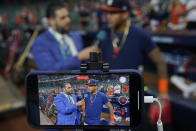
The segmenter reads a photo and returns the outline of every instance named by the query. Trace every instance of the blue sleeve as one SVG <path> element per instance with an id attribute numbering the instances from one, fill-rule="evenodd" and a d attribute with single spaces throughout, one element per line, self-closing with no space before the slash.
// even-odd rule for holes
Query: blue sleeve
<path id="1" fill-rule="evenodd" d="M 142 41 L 142 48 L 145 52 L 145 53 L 149 54 L 151 51 L 157 47 L 156 45 L 152 40 L 150 35 L 145 32 L 144 33 L 142 37 L 143 38 Z"/>
<path id="2" fill-rule="evenodd" d="M 69 106 L 65 105 L 65 104 L 62 99 L 64 99 L 60 96 L 57 96 L 55 99 L 55 104 L 58 112 L 60 112 L 64 114 L 66 114 L 71 113 L 77 110 L 77 108 L 76 104 L 71 105 Z"/>
<path id="3" fill-rule="evenodd" d="M 78 99 L 74 94 L 74 96 L 76 100 L 75 104 L 76 103 L 78 102 Z M 80 111 L 80 107 L 77 106 L 77 111 Z"/>
<path id="4" fill-rule="evenodd" d="M 83 48 L 83 46 L 84 46 L 82 37 L 77 33 L 76 33 L 78 38 L 80 42 L 80 44 L 81 50 L 79 50 L 80 52 Z"/>
<path id="5" fill-rule="evenodd" d="M 84 44 L 83 45 L 83 40 L 80 34 L 74 31 L 70 31 L 70 33 L 75 43 L 79 53 L 83 48 Z"/>
<path id="6" fill-rule="evenodd" d="M 77 56 L 70 57 L 66 59 L 64 59 L 58 60 L 53 57 L 49 50 L 49 49 L 46 44 L 42 43 L 42 40 L 36 39 L 33 44 L 32 52 L 34 57 L 35 62 L 39 70 L 64 70 L 75 69 L 80 67 L 80 62 Z"/>
<path id="7" fill-rule="evenodd" d="M 103 104 L 105 104 L 109 102 L 109 101 L 106 95 L 104 93 L 103 96 Z"/>

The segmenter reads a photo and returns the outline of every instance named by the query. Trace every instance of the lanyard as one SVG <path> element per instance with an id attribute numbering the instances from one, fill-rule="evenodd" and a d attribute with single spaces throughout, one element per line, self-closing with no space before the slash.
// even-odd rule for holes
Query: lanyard
<path id="1" fill-rule="evenodd" d="M 96 93 L 94 100 L 93 99 L 93 95 L 90 95 L 90 101 L 92 105 L 94 102 L 95 102 L 97 94 Z"/>
<path id="2" fill-rule="evenodd" d="M 66 57 L 64 49 L 61 44 L 60 44 L 59 48 L 64 59 L 66 59 Z"/>
<path id="3" fill-rule="evenodd" d="M 59 43 L 59 48 L 62 55 L 64 59 L 66 59 L 66 55 L 63 47 L 57 39 L 55 34 L 52 32 L 51 34 L 53 35 L 57 43 Z"/>
<path id="4" fill-rule="evenodd" d="M 119 42 L 119 38 L 116 36 L 115 35 L 113 30 L 111 35 L 114 39 L 112 41 L 113 50 L 115 54 L 118 54 L 119 52 L 123 47 L 127 38 L 129 31 L 131 25 L 130 22 L 127 22 L 126 25 L 125 31 L 124 31 L 122 40 L 121 41 L 119 47 L 118 47 L 117 43 Z"/>
<path id="5" fill-rule="evenodd" d="M 73 102 L 71 98 L 72 97 L 68 95 L 69 102 L 72 104 L 73 104 Z"/>

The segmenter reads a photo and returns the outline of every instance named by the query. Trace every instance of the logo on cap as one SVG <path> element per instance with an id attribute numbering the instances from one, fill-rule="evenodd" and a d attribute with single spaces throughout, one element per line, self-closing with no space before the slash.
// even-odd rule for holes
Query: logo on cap
<path id="1" fill-rule="evenodd" d="M 113 3 L 113 0 L 108 0 L 108 3 L 107 3 L 110 7 Z"/>
<path id="2" fill-rule="evenodd" d="M 122 9 L 122 10 L 126 11 L 127 10 L 127 6 L 123 6 Z"/>
<path id="3" fill-rule="evenodd" d="M 97 86 L 98 85 L 98 81 L 94 79 L 90 79 L 88 82 L 89 87 L 90 86 L 94 86 L 92 85 Z"/>

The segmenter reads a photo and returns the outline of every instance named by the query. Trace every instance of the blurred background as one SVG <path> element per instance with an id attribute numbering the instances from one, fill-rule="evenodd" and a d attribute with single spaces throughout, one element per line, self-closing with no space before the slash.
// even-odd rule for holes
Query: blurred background
<path id="1" fill-rule="evenodd" d="M 159 47 L 167 63 L 169 78 L 169 94 L 171 102 L 172 112 L 172 123 L 168 125 L 168 130 L 186 131 L 185 130 L 195 131 L 196 127 L 195 123 L 196 119 L 196 41 L 196 0 L 129 0 L 132 8 L 130 14 L 131 12 L 130 20 L 144 29 L 150 34 L 152 39 Z M 47 29 L 48 25 L 47 19 L 45 16 L 45 11 L 48 3 L 59 0 L 1 0 L 0 9 L 0 130 L 4 131 L 21 130 L 34 130 L 27 124 L 25 110 L 25 94 L 24 79 L 26 74 L 37 69 L 31 53 L 31 47 L 28 46 L 35 37 Z M 75 30 L 82 36 L 85 48 L 86 47 L 92 44 L 96 38 L 96 34 L 97 30 L 103 27 L 107 24 L 106 18 L 106 14 L 101 10 L 101 6 L 104 4 L 105 0 L 64 0 L 63 2 L 69 11 L 72 22 L 71 23 L 71 29 Z M 139 69 L 143 73 L 145 84 L 145 94 L 155 95 L 157 94 L 156 85 L 157 76 L 155 66 L 147 57 Z M 148 106 L 146 106 L 146 110 L 148 113 Z M 183 83 L 179 85 L 179 81 Z"/>

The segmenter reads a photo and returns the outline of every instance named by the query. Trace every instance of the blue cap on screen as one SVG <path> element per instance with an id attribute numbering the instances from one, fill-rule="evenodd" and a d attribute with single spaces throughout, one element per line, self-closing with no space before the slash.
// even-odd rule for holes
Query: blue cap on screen
<path id="1" fill-rule="evenodd" d="M 88 94 L 84 94 L 84 98 L 87 98 L 88 96 Z"/>
<path id="2" fill-rule="evenodd" d="M 98 81 L 94 79 L 90 79 L 88 82 L 88 85 L 91 86 L 97 86 L 98 85 Z"/>

